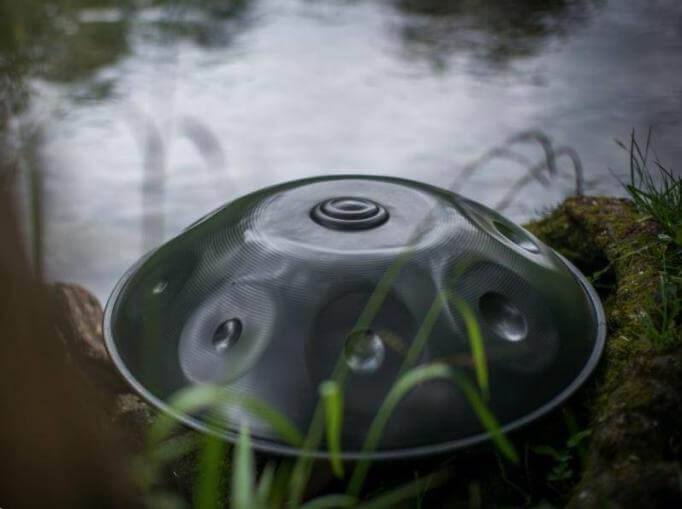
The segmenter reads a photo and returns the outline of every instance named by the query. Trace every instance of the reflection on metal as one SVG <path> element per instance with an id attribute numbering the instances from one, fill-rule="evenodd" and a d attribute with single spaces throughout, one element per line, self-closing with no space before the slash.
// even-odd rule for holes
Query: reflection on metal
<path id="1" fill-rule="evenodd" d="M 268 403 L 304 431 L 309 425 L 319 398 L 318 385 L 337 375 L 345 396 L 342 447 L 346 457 L 361 457 L 366 431 L 384 398 L 406 366 L 445 361 L 475 381 L 473 349 L 460 308 L 463 302 L 478 321 L 487 363 L 488 405 L 505 429 L 515 428 L 543 414 L 567 398 L 594 369 L 603 345 L 605 327 L 601 305 L 586 279 L 570 264 L 527 231 L 480 204 L 444 190 L 407 180 L 364 176 L 336 176 L 290 182 L 247 195 L 209 215 L 138 262 L 121 280 L 107 304 L 104 328 L 108 348 L 119 369 L 140 394 L 162 409 L 169 410 L 166 402 L 177 390 L 208 382 Z M 487 438 L 485 432 L 463 393 L 443 380 L 419 384 L 396 408 L 374 458 L 429 454 L 458 447 Z M 256 447 L 280 453 L 296 453 L 263 420 L 235 403 L 224 412 L 223 435 L 232 440 L 241 420 L 248 419 Z M 177 414 L 178 418 L 197 429 L 206 429 L 202 414 Z M 324 446 L 312 453 L 325 455 Z"/>

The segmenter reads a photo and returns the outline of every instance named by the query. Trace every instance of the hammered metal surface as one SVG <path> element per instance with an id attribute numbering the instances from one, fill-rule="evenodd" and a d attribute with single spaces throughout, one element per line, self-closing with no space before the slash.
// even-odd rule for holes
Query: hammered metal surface
<path id="1" fill-rule="evenodd" d="M 345 369 L 343 445 L 347 457 L 359 456 L 367 428 L 403 365 L 406 354 L 435 299 L 448 297 L 416 364 L 443 361 L 475 381 L 470 343 L 457 299 L 464 301 L 477 317 L 484 341 L 490 381 L 489 406 L 506 430 L 516 427 L 549 410 L 569 395 L 594 368 L 604 342 L 604 316 L 596 294 L 577 270 L 527 231 L 484 206 L 447 191 L 412 181 L 383 177 L 343 176 L 302 180 L 275 186 L 240 198 L 205 217 L 139 262 L 120 282 L 106 307 L 105 330 L 108 348 L 121 372 L 142 395 L 162 408 L 173 393 L 194 384 L 214 383 L 264 401 L 286 415 L 302 430 L 307 430 L 317 401 L 318 387 L 341 362 Z M 427 454 L 485 439 L 485 433 L 464 395 L 451 383 L 440 380 L 420 384 L 396 407 L 375 457 Z M 223 414 L 224 435 L 231 439 L 242 420 L 248 420 L 257 447 L 276 452 L 293 453 L 267 424 L 245 410 L 232 405 Z M 372 323 L 361 331 L 354 328 L 377 285 L 393 266 L 395 277 Z M 187 424 L 201 429 L 205 425 L 200 415 L 179 415 Z M 332 219 L 315 217 L 316 210 L 333 215 Z M 345 228 L 343 221 L 363 221 Z"/>

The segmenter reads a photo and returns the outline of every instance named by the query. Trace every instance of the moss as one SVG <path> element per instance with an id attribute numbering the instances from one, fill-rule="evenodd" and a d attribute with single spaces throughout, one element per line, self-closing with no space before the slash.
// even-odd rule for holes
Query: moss
<path id="1" fill-rule="evenodd" d="M 537 236 L 567 257 L 592 279 L 604 302 L 608 331 L 603 361 L 593 381 L 594 389 L 589 394 L 587 403 L 593 432 L 586 466 L 570 504 L 577 507 L 618 506 L 634 506 L 635 500 L 648 500 L 654 506 L 682 500 L 682 486 L 669 482 L 679 470 L 682 417 L 682 396 L 679 390 L 682 380 L 682 344 L 679 325 L 673 322 L 664 342 L 656 332 L 661 306 L 659 280 L 666 271 L 679 272 L 681 265 L 678 245 L 662 240 L 660 227 L 650 218 L 639 213 L 630 201 L 611 198 L 570 198 L 546 217 L 527 226 Z M 663 469 L 667 473 L 656 482 L 644 482 Z"/>
<path id="2" fill-rule="evenodd" d="M 637 212 L 631 202 L 622 199 L 606 198 L 572 198 L 567 200 L 548 216 L 540 221 L 531 224 L 527 227 L 556 250 L 562 253 L 588 275 L 599 289 L 604 302 L 609 328 L 606 359 L 613 369 L 605 369 L 606 383 L 612 383 L 615 375 L 637 354 L 647 352 L 658 347 L 648 336 L 648 323 L 645 317 L 655 315 L 657 282 L 664 269 L 663 258 L 669 246 L 659 240 L 660 228 L 655 222 Z"/>

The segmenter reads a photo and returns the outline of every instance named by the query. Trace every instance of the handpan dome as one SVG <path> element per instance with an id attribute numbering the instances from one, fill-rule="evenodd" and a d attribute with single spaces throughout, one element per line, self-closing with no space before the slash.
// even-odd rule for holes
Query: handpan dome
<path id="1" fill-rule="evenodd" d="M 605 328 L 603 310 L 594 290 L 575 267 L 524 229 L 482 205 L 448 191 L 409 180 L 366 176 L 333 176 L 289 182 L 249 194 L 214 211 L 139 261 L 119 282 L 106 307 L 104 329 L 107 346 L 120 372 L 144 398 L 195 428 L 206 430 L 205 415 L 174 412 L 166 402 L 176 391 L 199 384 L 214 384 L 269 404 L 303 430 L 307 430 L 318 402 L 319 387 L 339 366 L 343 374 L 344 415 L 342 441 L 345 458 L 383 458 L 433 454 L 483 440 L 487 435 L 465 395 L 447 380 L 429 380 L 415 387 L 395 408 L 376 451 L 364 454 L 361 449 L 371 420 L 409 358 L 416 365 L 441 361 L 475 382 L 474 362 L 465 314 L 475 317 L 483 339 L 489 382 L 487 405 L 506 431 L 539 417 L 567 398 L 594 369 L 604 344 Z M 283 454 L 298 453 L 266 423 L 236 404 L 225 409 L 217 431 L 230 440 L 246 419 L 256 448 Z M 427 315 L 439 298 L 442 303 L 423 348 L 414 344 Z M 324 443 L 311 453 L 325 456 Z"/>

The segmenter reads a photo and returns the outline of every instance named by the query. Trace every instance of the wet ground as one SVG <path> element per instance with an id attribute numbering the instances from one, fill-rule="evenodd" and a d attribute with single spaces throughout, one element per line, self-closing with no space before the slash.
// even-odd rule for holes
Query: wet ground
<path id="1" fill-rule="evenodd" d="M 12 133 L 23 154 L 23 168 L 41 167 L 44 175 L 45 257 L 50 277 L 82 283 L 104 299 L 121 273 L 145 251 L 219 205 L 249 191 L 290 179 L 323 174 L 356 172 L 393 175 L 451 187 L 492 207 L 500 204 L 531 166 L 544 162 L 548 139 L 555 150 L 570 146 L 580 157 L 588 193 L 623 194 L 617 176 L 626 177 L 627 155 L 613 140 L 626 140 L 634 127 L 643 135 L 653 126 L 658 155 L 664 163 L 679 168 L 682 157 L 682 4 L 676 0 L 528 0 L 524 2 L 429 0 L 343 0 L 132 1 L 24 2 L 9 0 L 0 9 L 0 46 L 4 94 L 12 103 Z M 534 179 L 514 193 L 504 213 L 522 222 L 576 191 L 570 150 L 555 161 L 561 175 L 545 183 Z M 512 144 L 514 155 L 485 157 L 491 149 L 528 130 L 535 134 Z"/>

